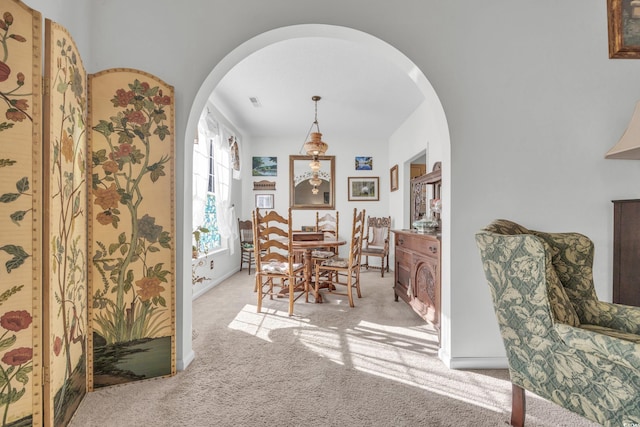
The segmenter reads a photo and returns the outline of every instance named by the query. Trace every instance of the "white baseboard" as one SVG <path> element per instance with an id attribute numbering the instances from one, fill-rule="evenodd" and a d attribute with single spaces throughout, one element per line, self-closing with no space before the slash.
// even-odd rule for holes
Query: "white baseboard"
<path id="1" fill-rule="evenodd" d="M 201 289 L 196 293 L 193 294 L 192 299 L 192 300 L 196 300 L 199 297 L 206 293 L 214 287 L 216 286 L 228 278 L 234 275 L 239 270 L 235 269 L 230 271 L 226 274 L 225 275 L 214 280 L 206 287 Z"/>
<path id="2" fill-rule="evenodd" d="M 186 357 L 182 359 L 178 359 L 176 363 L 176 367 L 178 371 L 182 371 L 186 369 L 195 358 L 195 354 L 192 350 Z"/>
<path id="3" fill-rule="evenodd" d="M 449 369 L 508 369 L 508 360 L 506 356 L 504 357 L 451 357 L 440 349 L 438 355 L 438 356 Z"/>

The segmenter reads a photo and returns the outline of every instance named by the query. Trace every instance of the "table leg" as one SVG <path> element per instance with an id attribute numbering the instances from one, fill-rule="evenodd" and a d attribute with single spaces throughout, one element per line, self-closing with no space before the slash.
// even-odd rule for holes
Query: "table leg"
<path id="1" fill-rule="evenodd" d="M 312 279 L 313 271 L 312 272 L 313 266 L 312 249 L 307 248 L 304 252 L 304 260 L 303 260 L 305 267 L 305 280 L 306 280 L 310 290 L 313 292 L 314 298 L 316 303 L 322 303 L 322 296 L 316 289 L 313 283 Z"/>

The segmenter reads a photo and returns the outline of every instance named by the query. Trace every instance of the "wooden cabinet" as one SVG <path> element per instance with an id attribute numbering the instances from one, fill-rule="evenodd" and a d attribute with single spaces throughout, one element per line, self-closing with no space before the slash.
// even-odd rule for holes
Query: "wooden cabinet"
<path id="1" fill-rule="evenodd" d="M 613 254 L 613 302 L 627 305 L 640 306 L 640 265 L 640 200 L 614 200 L 614 231 Z"/>
<path id="2" fill-rule="evenodd" d="M 400 298 L 410 306 L 415 312 L 432 325 L 440 332 L 440 273 L 441 257 L 440 240 L 438 234 L 421 233 L 411 230 L 392 230 L 395 235 L 395 247 L 394 292 L 396 301 Z"/>

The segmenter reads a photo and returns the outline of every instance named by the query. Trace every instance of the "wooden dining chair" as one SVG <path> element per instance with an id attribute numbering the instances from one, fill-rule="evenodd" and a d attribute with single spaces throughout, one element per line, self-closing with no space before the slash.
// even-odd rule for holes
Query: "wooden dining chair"
<path id="1" fill-rule="evenodd" d="M 379 257 L 381 260 L 380 268 L 382 277 L 384 277 L 384 272 L 389 270 L 389 246 L 391 222 L 391 216 L 387 217 L 369 217 L 367 220 L 367 229 L 363 243 L 362 254 L 365 259 L 363 265 L 366 269 L 379 267 L 369 265 L 369 257 Z"/>
<path id="2" fill-rule="evenodd" d="M 251 274 L 251 267 L 254 262 L 253 256 L 254 254 L 253 231 L 253 225 L 251 220 L 241 221 L 238 217 L 238 228 L 240 243 L 241 254 L 240 261 L 240 270 L 242 270 L 244 264 L 246 263 L 248 267 L 248 274 Z"/>
<path id="3" fill-rule="evenodd" d="M 263 214 L 258 208 L 252 213 L 253 223 L 254 255 L 256 264 L 255 287 L 257 294 L 257 312 L 261 312 L 263 298 L 267 296 L 272 300 L 274 296 L 281 297 L 287 296 L 289 303 L 288 312 L 289 316 L 293 315 L 294 302 L 303 295 L 308 303 L 308 284 L 305 278 L 305 271 L 304 264 L 294 262 L 294 253 L 292 249 L 292 219 L 291 211 L 289 207 L 287 219 L 272 210 Z"/>
<path id="4" fill-rule="evenodd" d="M 315 278 L 315 290 L 316 294 L 322 289 L 326 288 L 328 293 L 347 296 L 350 307 L 354 307 L 352 291 L 355 287 L 358 298 L 361 298 L 360 283 L 360 264 L 363 239 L 365 211 L 364 209 L 359 213 L 357 213 L 357 208 L 354 208 L 353 215 L 351 239 L 347 258 L 342 258 L 336 257 L 325 260 L 316 265 Z M 346 292 L 338 291 L 336 286 L 346 286 Z"/>
<path id="5" fill-rule="evenodd" d="M 337 240 L 339 233 L 339 213 L 337 210 L 334 215 L 330 213 L 326 213 L 320 217 L 320 213 L 317 210 L 316 215 L 316 231 L 324 233 L 324 240 Z"/>
<path id="6" fill-rule="evenodd" d="M 323 240 L 338 240 L 339 224 L 339 213 L 337 210 L 334 215 L 330 213 L 326 213 L 320 217 L 320 213 L 316 210 L 316 232 L 323 232 Z M 312 258 L 315 272 L 315 267 L 318 263 L 338 255 L 338 248 L 334 246 L 332 247 L 319 247 L 312 252 Z"/>

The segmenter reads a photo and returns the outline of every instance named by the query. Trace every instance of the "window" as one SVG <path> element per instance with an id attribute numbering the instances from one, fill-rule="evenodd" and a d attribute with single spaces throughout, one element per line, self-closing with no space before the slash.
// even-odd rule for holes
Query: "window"
<path id="1" fill-rule="evenodd" d="M 213 139 L 207 140 L 208 150 L 208 177 L 206 202 L 204 208 L 204 216 L 203 227 L 210 231 L 202 235 L 201 242 L 201 247 L 199 251 L 206 253 L 221 246 L 221 237 L 219 231 L 216 209 L 215 192 L 215 167 L 214 156 Z"/>
<path id="2" fill-rule="evenodd" d="M 215 140 L 219 137 L 216 130 L 211 130 L 205 121 L 201 120 L 198 126 L 198 137 L 193 149 L 193 219 L 194 234 L 193 238 L 194 252 L 194 257 L 201 254 L 205 254 L 221 246 L 221 237 L 219 232 L 215 190 L 215 167 L 214 146 Z"/>

